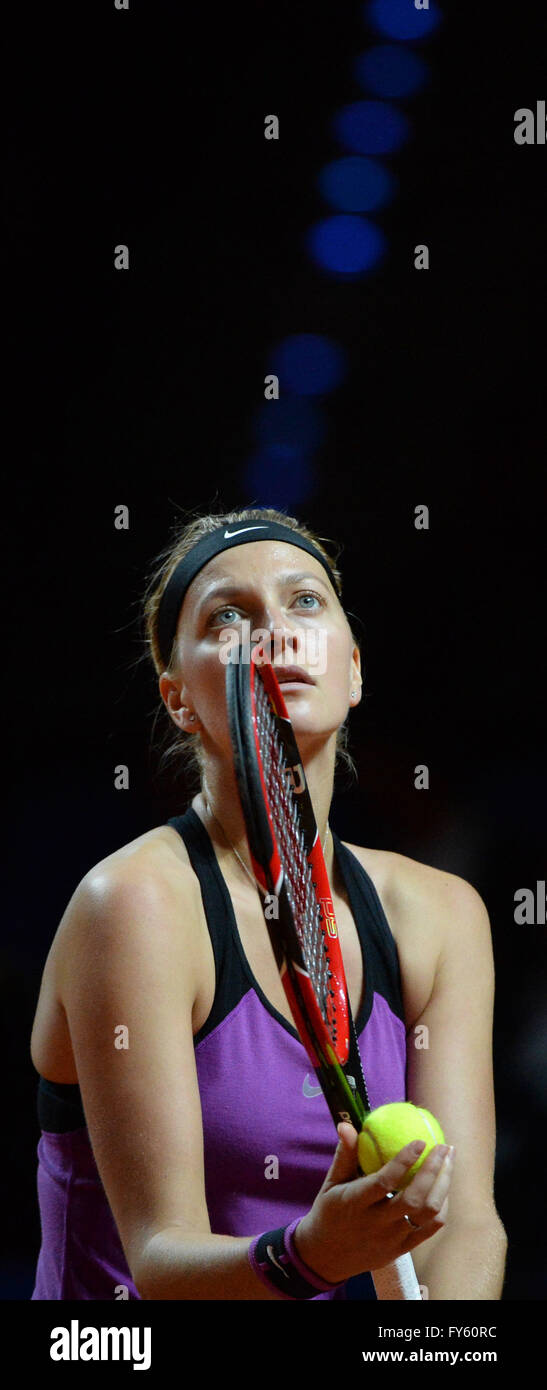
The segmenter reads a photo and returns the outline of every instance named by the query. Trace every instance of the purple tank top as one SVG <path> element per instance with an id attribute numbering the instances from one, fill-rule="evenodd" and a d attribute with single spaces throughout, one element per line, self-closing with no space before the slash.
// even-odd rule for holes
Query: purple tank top
<path id="1" fill-rule="evenodd" d="M 203 1119 L 205 1182 L 211 1229 L 214 1233 L 249 1236 L 284 1225 L 310 1208 L 331 1163 L 337 1140 L 332 1120 L 306 1053 L 294 1029 L 265 998 L 244 955 L 231 900 L 206 829 L 192 808 L 169 822 L 183 837 L 200 885 L 215 960 L 216 992 L 210 1016 L 193 1040 Z M 32 1300 L 94 1300 L 139 1299 L 92 1152 L 79 1087 L 40 1080 L 38 1088 L 39 1141 L 37 1183 L 42 1236 Z M 371 1107 L 406 1099 L 406 1038 L 397 947 L 371 879 L 333 831 L 334 848 L 361 943 L 365 967 L 365 991 L 356 1026 Z M 371 1277 L 366 1273 L 332 1292 L 316 1298 L 375 1298 Z"/>

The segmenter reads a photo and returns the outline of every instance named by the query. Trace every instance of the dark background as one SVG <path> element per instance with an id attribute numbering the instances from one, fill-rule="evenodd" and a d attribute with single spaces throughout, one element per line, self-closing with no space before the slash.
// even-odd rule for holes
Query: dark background
<path id="1" fill-rule="evenodd" d="M 333 111 L 361 95 L 351 75 L 351 61 L 373 41 L 358 3 L 255 2 L 202 9 L 133 0 L 127 15 L 109 3 L 26 7 L 8 20 L 9 130 L 7 173 L 8 416 L 14 425 L 4 473 L 7 804 L 5 918 L 1 956 L 7 1132 L 0 1297 L 29 1298 L 40 1237 L 36 1192 L 36 1078 L 28 1046 L 44 961 L 68 898 L 92 864 L 186 805 L 185 791 L 158 776 L 150 741 L 157 700 L 154 679 L 143 663 L 138 611 L 146 574 L 181 508 L 216 509 L 283 501 L 272 474 L 252 496 L 244 480 L 272 346 L 293 332 L 327 333 L 346 349 L 349 368 L 344 384 L 323 403 L 327 428 L 306 494 L 287 509 L 342 545 L 346 606 L 361 619 L 366 696 L 350 727 L 360 783 L 336 791 L 331 822 L 346 840 L 405 853 L 470 880 L 490 912 L 496 964 L 495 1070 L 498 1122 L 496 1201 L 510 1239 L 505 1299 L 545 1298 L 544 1158 L 537 1137 L 545 1118 L 545 924 L 515 925 L 514 893 L 545 878 L 545 474 L 546 147 L 514 144 L 514 112 L 546 96 L 543 6 L 513 8 L 443 5 L 444 23 L 421 50 L 432 68 L 428 89 L 407 103 L 413 137 L 389 163 L 400 181 L 396 199 L 376 219 L 387 235 L 389 253 L 380 268 L 359 280 L 343 282 L 313 267 L 305 248 L 306 231 L 326 210 L 314 184 L 318 169 L 339 152 L 329 128 Z M 413 270 L 412 249 L 422 241 L 430 246 L 430 271 Z M 130 768 L 130 791 L 115 792 L 112 771 L 119 762 Z M 130 272 L 113 271 L 113 247 L 129 244 Z M 279 115 L 281 140 L 263 140 L 264 115 Z M 414 766 L 430 766 L 430 790 L 414 791 Z M 430 531 L 414 530 L 414 507 L 430 507 Z M 129 531 L 114 530 L 114 507 L 129 506 Z"/>

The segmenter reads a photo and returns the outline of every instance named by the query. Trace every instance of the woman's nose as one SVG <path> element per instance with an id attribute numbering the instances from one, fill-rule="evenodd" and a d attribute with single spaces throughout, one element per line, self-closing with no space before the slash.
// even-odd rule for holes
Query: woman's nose
<path id="1" fill-rule="evenodd" d="M 268 636 L 258 638 L 258 644 L 264 647 L 267 658 L 271 659 L 275 647 L 276 655 L 280 649 L 293 650 L 297 636 L 297 632 L 295 626 L 289 622 L 283 612 L 273 612 L 269 610 L 263 617 L 261 624 L 262 631 Z"/>

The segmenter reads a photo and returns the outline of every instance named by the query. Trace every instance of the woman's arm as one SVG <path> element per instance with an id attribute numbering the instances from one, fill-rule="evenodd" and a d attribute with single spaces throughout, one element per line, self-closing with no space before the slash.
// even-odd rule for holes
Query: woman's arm
<path id="1" fill-rule="evenodd" d="M 133 1279 L 142 1297 L 193 1298 L 196 1276 L 203 1273 L 200 1297 L 221 1298 L 223 1281 L 231 1282 L 231 1298 L 268 1299 L 275 1297 L 256 1277 L 245 1254 L 250 1241 L 211 1235 L 205 1192 L 201 1108 L 194 1053 L 192 1015 L 199 987 L 200 959 L 199 886 L 190 868 L 178 865 L 176 877 L 159 870 L 155 852 L 145 848 L 126 860 L 113 860 L 97 867 L 82 881 L 67 911 L 60 992 L 68 1023 L 92 1150 Z M 142 1260 L 150 1242 L 155 1258 Z M 158 1232 L 166 1233 L 153 1244 Z"/>
<path id="2" fill-rule="evenodd" d="M 428 1004 L 407 1032 L 408 1065 L 407 1070 L 408 1099 L 430 1110 L 440 1120 L 447 1142 L 456 1147 L 445 1227 L 412 1253 L 420 1283 L 427 1287 L 430 1300 L 500 1299 L 503 1284 L 507 1246 L 505 1231 L 496 1209 L 494 1197 L 495 1117 L 492 1059 L 492 1031 L 494 988 L 494 972 L 490 925 L 485 906 L 476 890 L 462 879 L 415 865 L 408 872 L 405 911 L 416 929 L 425 916 L 435 916 L 441 943 L 432 992 Z"/>
<path id="3" fill-rule="evenodd" d="M 311 1271 L 335 1285 L 366 1268 L 379 1269 L 409 1249 L 408 1228 L 386 1195 L 394 1190 L 417 1156 L 413 1145 L 406 1146 L 397 1157 L 369 1178 L 358 1175 L 357 1134 L 350 1124 L 339 1125 L 339 1142 L 329 1171 L 311 1209 L 299 1222 L 294 1236 L 297 1253 Z M 152 1235 L 142 1252 L 139 1290 L 146 1299 L 248 1299 L 272 1297 L 267 1289 L 258 1287 L 246 1256 L 252 1238 L 192 1235 L 186 1230 L 173 1225 Z M 435 1148 L 406 1190 L 412 1190 L 423 1233 L 411 1237 L 411 1249 L 442 1227 L 450 1175 L 442 1161 L 442 1154 Z"/>

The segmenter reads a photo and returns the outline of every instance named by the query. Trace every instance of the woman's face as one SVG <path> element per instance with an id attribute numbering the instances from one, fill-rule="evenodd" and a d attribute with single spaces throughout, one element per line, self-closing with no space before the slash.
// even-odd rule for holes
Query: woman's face
<path id="1" fill-rule="evenodd" d="M 231 760 L 231 749 L 225 703 L 226 663 L 229 655 L 245 660 L 258 642 L 265 641 L 264 656 L 272 663 L 281 682 L 289 714 L 302 752 L 327 741 L 346 719 L 352 690 L 361 691 L 360 660 L 345 613 L 322 565 L 308 553 L 290 543 L 273 541 L 252 542 L 228 550 L 211 559 L 193 580 L 185 596 L 178 622 L 173 677 L 161 675 L 160 691 L 173 720 L 184 731 L 200 733 L 205 747 L 209 743 Z M 284 683 L 284 668 L 295 665 L 308 675 L 310 684 Z"/>

